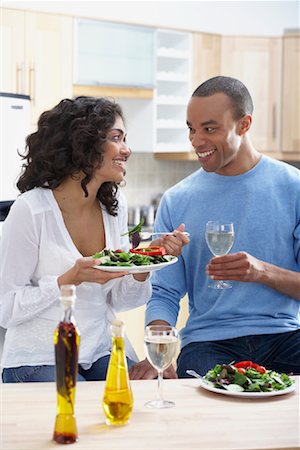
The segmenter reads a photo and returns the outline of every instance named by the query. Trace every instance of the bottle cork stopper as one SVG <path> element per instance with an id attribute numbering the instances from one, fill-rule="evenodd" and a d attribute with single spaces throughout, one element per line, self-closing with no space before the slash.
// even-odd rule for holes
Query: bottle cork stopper
<path id="1" fill-rule="evenodd" d="M 62 285 L 60 288 L 60 299 L 64 305 L 65 306 L 70 306 L 74 305 L 76 297 L 76 287 L 77 286 L 69 284 L 71 285 Z"/>
<path id="2" fill-rule="evenodd" d="M 124 322 L 118 319 L 114 319 L 111 326 L 113 334 L 116 336 L 123 336 L 124 332 Z"/>

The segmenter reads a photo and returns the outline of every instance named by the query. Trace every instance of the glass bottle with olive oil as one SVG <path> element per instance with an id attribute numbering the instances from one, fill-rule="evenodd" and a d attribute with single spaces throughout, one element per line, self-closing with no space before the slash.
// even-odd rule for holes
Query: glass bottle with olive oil
<path id="1" fill-rule="evenodd" d="M 61 285 L 60 299 L 64 309 L 63 316 L 55 331 L 54 336 L 56 371 L 57 409 L 57 414 L 53 436 L 53 440 L 60 444 L 69 444 L 77 441 L 78 435 L 75 414 L 75 395 L 78 370 L 78 359 L 80 340 L 80 334 L 75 322 L 73 315 L 73 311 L 76 295 L 76 287 L 73 285 Z"/>
<path id="2" fill-rule="evenodd" d="M 106 423 L 109 425 L 125 425 L 129 420 L 133 407 L 133 397 L 129 377 L 127 363 L 125 354 L 124 337 L 124 323 L 119 320 L 114 320 L 112 323 L 112 349 L 108 368 L 102 406 L 106 417 Z"/>

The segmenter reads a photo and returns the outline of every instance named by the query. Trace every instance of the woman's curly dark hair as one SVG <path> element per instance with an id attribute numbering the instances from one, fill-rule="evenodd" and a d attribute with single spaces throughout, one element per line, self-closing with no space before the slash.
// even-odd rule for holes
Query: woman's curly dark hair
<path id="1" fill-rule="evenodd" d="M 75 176 L 81 172 L 85 175 L 80 184 L 87 198 L 88 194 L 87 185 L 93 177 L 94 171 L 103 163 L 104 145 L 108 132 L 113 126 L 118 115 L 124 120 L 123 113 L 120 105 L 109 99 L 83 96 L 72 99 L 64 99 L 52 109 L 41 114 L 38 123 L 37 131 L 29 135 L 26 140 L 26 153 L 22 159 L 26 161 L 23 165 L 23 171 L 16 185 L 21 193 L 39 187 L 53 189 L 59 186 L 63 180 L 70 176 Z M 106 208 L 109 214 L 116 216 L 118 207 L 117 195 L 118 185 L 113 182 L 107 182 L 102 184 L 97 193 L 97 197 Z"/>

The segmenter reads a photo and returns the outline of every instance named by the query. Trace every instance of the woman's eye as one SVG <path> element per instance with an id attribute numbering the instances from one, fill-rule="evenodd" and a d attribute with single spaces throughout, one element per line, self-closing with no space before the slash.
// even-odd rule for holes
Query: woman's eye
<path id="1" fill-rule="evenodd" d="M 121 139 L 121 135 L 119 134 L 120 135 L 116 135 L 112 136 L 111 140 L 115 142 L 119 142 Z"/>

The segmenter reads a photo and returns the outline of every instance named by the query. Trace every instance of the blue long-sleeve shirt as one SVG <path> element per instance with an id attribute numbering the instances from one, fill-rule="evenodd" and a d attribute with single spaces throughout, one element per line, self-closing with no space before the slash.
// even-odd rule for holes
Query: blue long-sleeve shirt
<path id="1" fill-rule="evenodd" d="M 186 224 L 186 230 L 190 232 L 190 244 L 185 247 L 177 263 L 152 275 L 153 293 L 147 305 L 146 316 L 146 323 L 159 319 L 164 320 L 173 325 L 176 323 L 181 298 L 188 292 L 189 304 L 189 317 L 185 327 L 181 332 L 181 347 L 193 342 L 211 340 L 228 339 L 240 336 L 287 332 L 300 328 L 299 317 L 300 302 L 262 284 L 251 282 L 230 282 L 232 289 L 221 290 L 209 289 L 205 268 L 212 255 L 205 242 L 205 225 L 208 220 L 218 220 L 224 223 L 233 222 L 235 229 L 235 238 L 231 253 L 245 251 L 259 259 L 292 271 L 300 271 L 300 171 L 289 165 L 262 155 L 260 162 L 251 170 L 241 175 L 233 176 L 223 176 L 200 169 L 167 191 L 163 196 L 157 215 L 155 226 L 156 230 L 173 230 L 182 222 Z"/>

